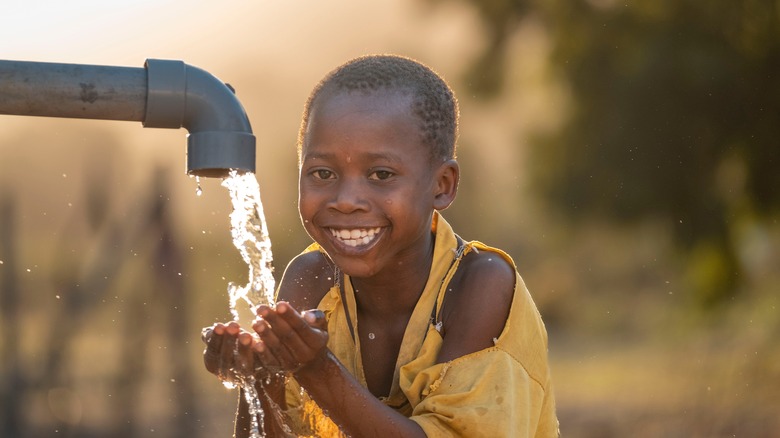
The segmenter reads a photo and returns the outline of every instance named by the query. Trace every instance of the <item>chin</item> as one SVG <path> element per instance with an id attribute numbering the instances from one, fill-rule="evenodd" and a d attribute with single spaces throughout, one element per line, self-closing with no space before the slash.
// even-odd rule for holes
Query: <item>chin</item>
<path id="1" fill-rule="evenodd" d="M 336 258 L 335 263 L 342 272 L 351 277 L 358 278 L 369 278 L 377 273 L 376 267 L 364 260 L 344 257 Z"/>

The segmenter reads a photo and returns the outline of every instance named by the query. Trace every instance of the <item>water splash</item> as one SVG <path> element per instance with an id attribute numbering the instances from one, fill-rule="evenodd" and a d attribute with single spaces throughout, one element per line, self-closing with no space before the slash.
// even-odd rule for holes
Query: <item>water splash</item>
<path id="1" fill-rule="evenodd" d="M 256 379 L 252 376 L 248 376 L 242 380 L 242 387 L 244 390 L 244 394 L 248 407 L 248 412 L 250 416 L 250 427 L 251 437 L 253 438 L 265 436 L 264 429 L 264 413 L 258 392 L 255 385 Z"/>
<path id="2" fill-rule="evenodd" d="M 233 211 L 230 216 L 233 242 L 249 268 L 248 283 L 243 287 L 231 282 L 228 287 L 231 313 L 236 321 L 241 323 L 238 308 L 240 300 L 244 301 L 254 313 L 255 308 L 262 304 L 272 305 L 274 301 L 275 281 L 273 274 L 271 243 L 260 197 L 259 186 L 254 174 L 250 173 L 239 174 L 233 170 L 228 177 L 223 180 L 222 185 L 229 190 L 233 207 Z M 244 326 L 249 326 L 250 321 L 245 321 Z"/>
<path id="3" fill-rule="evenodd" d="M 233 169 L 221 184 L 228 189 L 233 207 L 230 217 L 233 242 L 249 269 L 247 285 L 241 286 L 230 281 L 228 288 L 231 315 L 243 327 L 249 327 L 254 318 L 255 310 L 261 304 L 273 305 L 274 301 L 275 281 L 273 274 L 271 243 L 260 197 L 259 186 L 254 174 L 250 173 L 239 174 Z M 243 389 L 251 420 L 250 431 L 251 438 L 257 438 L 265 436 L 263 427 L 264 415 L 256 385 L 256 379 L 252 376 L 238 376 L 238 383 Z M 251 311 L 244 322 L 240 319 L 239 302 L 244 301 Z"/>
<path id="4" fill-rule="evenodd" d="M 203 192 L 200 182 L 200 177 L 196 176 L 195 179 L 197 185 L 196 190 L 196 196 L 201 196 Z"/>

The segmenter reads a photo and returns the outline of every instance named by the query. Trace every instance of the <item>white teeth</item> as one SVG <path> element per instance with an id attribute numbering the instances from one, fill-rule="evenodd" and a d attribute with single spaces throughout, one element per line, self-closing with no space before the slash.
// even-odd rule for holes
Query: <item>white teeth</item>
<path id="1" fill-rule="evenodd" d="M 380 231 L 381 230 L 378 226 L 377 228 L 365 229 L 343 229 L 339 230 L 335 229 L 330 229 L 332 235 L 348 246 L 355 247 L 369 244 Z"/>

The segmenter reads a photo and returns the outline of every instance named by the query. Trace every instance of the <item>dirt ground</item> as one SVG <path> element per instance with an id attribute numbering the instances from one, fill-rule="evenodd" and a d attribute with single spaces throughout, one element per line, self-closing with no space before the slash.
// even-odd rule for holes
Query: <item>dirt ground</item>
<path id="1" fill-rule="evenodd" d="M 708 333 L 669 343 L 654 341 L 633 344 L 561 340 L 557 346 L 551 341 L 551 361 L 562 436 L 572 438 L 645 437 L 708 437 L 736 437 L 767 438 L 780 436 L 780 349 L 777 342 L 769 342 L 770 335 L 764 333 L 765 343 L 745 335 L 732 339 Z"/>

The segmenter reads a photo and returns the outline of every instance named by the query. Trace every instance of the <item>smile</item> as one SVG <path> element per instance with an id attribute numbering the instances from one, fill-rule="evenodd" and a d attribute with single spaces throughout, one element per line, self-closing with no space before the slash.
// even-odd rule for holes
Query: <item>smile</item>
<path id="1" fill-rule="evenodd" d="M 330 228 L 329 230 L 334 237 L 346 245 L 352 247 L 364 246 L 370 244 L 380 232 L 382 228 L 376 227 L 378 228 L 362 229 L 338 229 Z"/>

